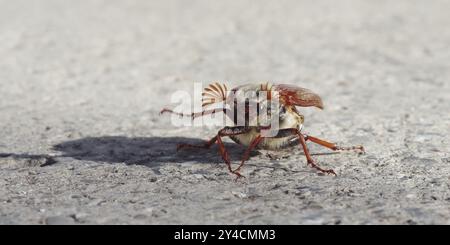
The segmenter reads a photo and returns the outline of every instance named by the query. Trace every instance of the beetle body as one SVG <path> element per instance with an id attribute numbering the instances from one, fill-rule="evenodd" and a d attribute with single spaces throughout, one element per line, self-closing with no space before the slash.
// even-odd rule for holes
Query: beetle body
<path id="1" fill-rule="evenodd" d="M 269 98 L 265 98 L 256 102 L 257 106 L 258 106 L 267 100 L 273 99 L 272 97 L 282 89 L 293 85 L 273 85 L 269 83 L 254 83 L 252 84 L 246 84 L 230 89 L 234 96 L 227 96 L 225 102 L 229 106 L 237 110 L 236 105 L 240 103 L 244 104 L 246 99 L 248 98 L 247 94 L 252 92 L 258 94 L 265 91 Z M 277 111 L 277 116 L 279 120 L 278 129 L 298 128 L 300 131 L 303 126 L 304 118 L 293 105 L 282 103 Z M 268 150 L 278 150 L 300 144 L 296 135 L 287 135 L 289 136 L 279 138 L 269 137 L 262 139 L 256 148 Z M 241 134 L 228 136 L 236 143 L 246 146 L 250 146 L 253 141 L 260 135 L 262 129 L 258 126 L 248 126 L 251 128 L 248 132 Z M 246 117 L 246 124 L 252 125 L 257 124 L 258 121 L 261 121 L 259 114 L 253 115 L 246 110 Z M 228 113 L 227 116 L 237 125 L 236 119 L 232 113 Z M 322 103 L 319 97 L 315 96 L 317 106 L 322 107 Z M 307 91 L 311 94 L 313 92 Z"/>
<path id="2" fill-rule="evenodd" d="M 219 131 L 215 137 L 203 145 L 180 144 L 177 149 L 188 148 L 210 148 L 213 144 L 217 143 L 221 155 L 227 165 L 230 172 L 241 178 L 240 170 L 249 156 L 251 151 L 256 148 L 271 150 L 277 150 L 297 145 L 302 149 L 307 159 L 307 164 L 322 172 L 336 175 L 332 169 L 323 169 L 317 165 L 311 157 L 305 141 L 310 141 L 335 151 L 356 150 L 364 151 L 363 146 L 342 147 L 318 138 L 306 135 L 301 132 L 305 117 L 298 111 L 297 107 L 316 107 L 323 110 L 323 104 L 321 98 L 311 91 L 294 85 L 262 83 L 247 84 L 236 87 L 228 91 L 225 84 L 213 83 L 204 89 L 202 96 L 202 112 L 187 114 L 176 112 L 169 109 L 163 109 L 161 113 L 167 112 L 183 116 L 189 116 L 193 119 L 206 115 L 222 112 L 232 121 L 234 125 L 225 127 Z M 221 139 L 227 136 L 235 142 L 247 147 L 239 167 L 233 171 L 228 153 Z M 267 117 L 263 112 L 269 112 L 270 118 L 277 120 L 276 126 L 271 125 L 267 126 Z M 269 130 L 275 134 L 268 136 L 261 133 L 265 130 Z M 213 105 L 220 105 L 220 108 L 208 109 Z M 258 96 L 248 96 L 252 94 Z M 273 104 L 274 100 L 278 102 Z"/>

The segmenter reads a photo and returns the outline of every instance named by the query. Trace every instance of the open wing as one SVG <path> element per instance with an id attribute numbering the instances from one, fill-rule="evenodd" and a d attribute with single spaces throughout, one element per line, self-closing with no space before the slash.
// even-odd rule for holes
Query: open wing
<path id="1" fill-rule="evenodd" d="M 220 102 L 225 101 L 227 96 L 227 87 L 225 84 L 221 84 L 217 82 L 210 84 L 203 90 L 202 97 L 202 107 L 204 108 L 209 106 L 210 105 Z"/>
<path id="2" fill-rule="evenodd" d="M 293 85 L 283 84 L 274 85 L 273 89 L 279 93 L 280 104 L 281 103 L 288 105 L 292 105 L 304 107 L 308 107 L 313 106 L 318 108 L 323 109 L 323 104 L 322 100 L 319 95 L 316 94 L 310 90 Z"/>

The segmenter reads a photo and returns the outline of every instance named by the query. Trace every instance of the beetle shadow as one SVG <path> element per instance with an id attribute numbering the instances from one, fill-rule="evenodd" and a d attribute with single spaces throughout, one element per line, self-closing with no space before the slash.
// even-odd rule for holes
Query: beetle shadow
<path id="1" fill-rule="evenodd" d="M 102 137 L 89 137 L 63 142 L 53 146 L 53 150 L 60 152 L 59 157 L 69 157 L 79 160 L 110 163 L 124 163 L 130 165 L 144 165 L 150 167 L 156 167 L 166 163 L 183 163 L 190 162 L 210 164 L 213 163 L 223 163 L 216 144 L 209 149 L 203 149 L 193 148 L 176 151 L 177 144 L 184 143 L 196 145 L 202 145 L 207 141 L 196 138 L 178 137 L 136 137 L 114 136 L 104 136 Z M 238 144 L 233 143 L 223 142 L 229 154 L 232 161 L 240 160 L 246 148 Z M 336 152 L 318 153 L 311 153 L 312 156 L 339 154 Z M 258 151 L 252 151 L 251 156 L 262 154 Z M 291 154 L 284 152 L 282 155 L 289 157 Z M 304 155 L 301 151 L 299 154 Z"/>
<path id="2" fill-rule="evenodd" d="M 124 163 L 128 165 L 142 165 L 150 167 L 158 167 L 163 164 L 172 163 L 186 163 L 190 162 L 210 164 L 213 163 L 222 163 L 223 161 L 219 154 L 216 144 L 209 149 L 194 149 L 194 148 L 177 151 L 176 148 L 178 143 L 185 143 L 197 145 L 201 145 L 206 142 L 200 139 L 180 137 L 134 137 L 112 136 L 104 136 L 102 137 L 90 137 L 64 142 L 53 146 L 53 150 L 57 151 L 62 154 L 57 157 L 70 157 L 78 160 L 109 163 Z M 224 142 L 226 148 L 232 159 L 236 159 L 243 154 L 244 148 L 236 144 Z"/>
<path id="3" fill-rule="evenodd" d="M 159 167 L 164 164 L 177 163 L 181 164 L 188 163 L 220 164 L 224 163 L 218 151 L 217 145 L 212 146 L 210 149 L 185 149 L 177 152 L 176 148 L 177 144 L 182 143 L 197 145 L 203 145 L 205 141 L 197 138 L 175 137 L 135 137 L 113 136 L 105 136 L 101 137 L 88 137 L 75 140 L 66 141 L 53 146 L 53 150 L 57 151 L 60 154 L 48 154 L 38 155 L 7 153 L 0 153 L 0 158 L 11 157 L 17 159 L 25 159 L 29 164 L 38 165 L 42 167 L 55 164 L 59 162 L 58 158 L 62 158 L 67 157 L 83 161 L 114 164 L 119 163 L 124 163 L 128 165 L 141 165 L 149 167 L 159 172 Z M 233 143 L 223 142 L 226 148 L 232 161 L 240 160 L 245 150 L 243 146 Z M 274 157 L 272 153 L 256 151 L 251 152 L 251 156 L 261 155 L 275 161 L 292 156 L 292 151 L 287 150 Z M 310 155 L 326 155 L 339 154 L 336 152 L 329 152 L 325 153 L 313 153 Z M 246 164 L 264 167 L 258 164 Z M 299 155 L 305 155 L 301 151 Z M 265 167 L 272 168 L 270 165 Z"/>

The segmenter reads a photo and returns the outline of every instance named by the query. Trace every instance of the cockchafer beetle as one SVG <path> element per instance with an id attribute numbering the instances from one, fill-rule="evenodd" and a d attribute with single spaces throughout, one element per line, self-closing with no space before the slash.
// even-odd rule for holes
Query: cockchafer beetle
<path id="1" fill-rule="evenodd" d="M 218 131 L 217 135 L 202 145 L 180 144 L 177 146 L 177 150 L 185 148 L 210 148 L 213 144 L 217 143 L 221 155 L 227 166 L 229 171 L 238 177 L 245 177 L 239 173 L 245 162 L 249 158 L 251 151 L 256 148 L 268 150 L 278 150 L 298 145 L 302 149 L 307 160 L 307 164 L 323 173 L 336 175 L 335 171 L 331 169 L 322 169 L 312 158 L 306 144 L 308 140 L 312 142 L 335 151 L 340 151 L 357 150 L 364 154 L 364 147 L 361 145 L 349 147 L 340 147 L 333 143 L 302 133 L 304 117 L 296 107 L 308 107 L 312 106 L 323 110 L 323 103 L 321 98 L 310 90 L 293 85 L 285 84 L 258 83 L 254 84 L 245 84 L 234 88 L 228 91 L 226 85 L 217 82 L 208 85 L 203 91 L 202 96 L 202 111 L 189 114 L 185 114 L 164 108 L 161 113 L 170 113 L 182 116 L 188 116 L 194 119 L 201 116 L 223 112 L 227 117 L 233 121 L 233 126 L 227 126 Z M 247 147 L 240 164 L 236 169 L 232 169 L 229 155 L 222 140 L 226 135 L 237 143 Z M 279 120 L 276 128 L 261 125 L 259 121 L 261 114 L 259 109 L 262 107 L 263 102 L 271 102 L 277 98 L 277 112 L 271 114 Z M 257 96 L 256 107 L 256 113 L 251 113 L 249 101 L 247 97 L 241 98 L 250 92 L 258 94 L 264 94 L 264 100 Z M 238 117 L 237 113 L 238 101 L 244 101 L 244 110 L 240 110 L 245 119 L 245 125 L 237 125 Z M 275 134 L 267 137 L 260 133 L 264 130 L 276 130 Z M 221 108 L 209 109 L 207 108 L 212 105 L 217 105 L 217 103 L 222 103 Z M 271 103 L 265 103 L 270 107 Z"/>

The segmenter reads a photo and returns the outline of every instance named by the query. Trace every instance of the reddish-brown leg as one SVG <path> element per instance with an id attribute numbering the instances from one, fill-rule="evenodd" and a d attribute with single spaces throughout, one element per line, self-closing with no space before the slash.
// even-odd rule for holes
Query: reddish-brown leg
<path id="1" fill-rule="evenodd" d="M 299 138 L 300 142 L 304 152 L 307 159 L 307 163 L 313 167 L 314 168 L 324 173 L 336 175 L 336 173 L 331 169 L 323 169 L 321 168 L 316 164 L 315 163 L 311 156 L 310 157 L 309 151 L 306 144 L 304 136 L 297 130 L 297 134 Z"/>
<path id="2" fill-rule="evenodd" d="M 246 150 L 244 154 L 240 165 L 233 171 L 237 173 L 238 173 L 243 166 L 246 160 L 248 160 L 249 157 L 252 150 L 260 143 L 263 138 L 264 137 L 258 136 L 253 140 Z"/>
<path id="3" fill-rule="evenodd" d="M 341 147 L 336 145 L 336 144 L 311 136 L 307 136 L 309 135 L 305 136 L 305 141 L 308 140 L 315 143 L 330 149 L 334 151 L 343 151 L 358 150 L 362 152 L 363 153 L 365 153 L 364 147 L 362 145 L 347 147 Z"/>
<path id="4" fill-rule="evenodd" d="M 251 129 L 247 127 L 238 126 L 236 127 L 226 127 L 219 131 L 218 135 L 217 136 L 217 143 L 219 147 L 219 151 L 221 154 L 223 159 L 227 165 L 229 171 L 237 176 L 236 180 L 244 176 L 239 173 L 240 172 L 234 171 L 232 170 L 231 165 L 231 161 L 230 161 L 228 153 L 220 137 L 227 136 L 243 134 L 249 131 Z"/>
<path id="5" fill-rule="evenodd" d="M 332 174 L 336 175 L 336 173 L 331 169 L 323 169 L 318 166 L 314 161 L 309 153 L 309 151 L 306 145 L 305 138 L 297 128 L 285 128 L 287 129 L 282 129 L 278 130 L 278 132 L 276 136 L 272 137 L 273 138 L 281 138 L 291 136 L 296 134 L 299 139 L 300 143 L 306 156 L 308 165 L 310 165 L 314 168 L 324 173 Z"/>
<path id="6" fill-rule="evenodd" d="M 177 112 L 172 111 L 174 110 L 163 108 L 160 112 L 160 114 L 169 113 L 181 116 L 182 117 L 188 116 L 189 117 L 193 120 L 198 117 L 204 116 L 205 115 L 214 114 L 218 112 L 224 112 L 225 114 L 229 113 L 229 110 L 225 108 L 222 109 L 222 108 L 207 110 L 200 112 L 199 112 L 188 114 L 181 113 Z"/>
<path id="7" fill-rule="evenodd" d="M 192 148 L 209 149 L 217 140 L 217 135 L 210 140 L 206 142 L 202 145 L 183 144 L 178 144 L 177 147 L 177 151 L 178 151 L 185 148 Z"/>
<path id="8" fill-rule="evenodd" d="M 226 127 L 220 130 L 216 136 L 209 141 L 202 145 L 180 144 L 178 145 L 177 150 L 179 150 L 185 148 L 210 148 L 215 142 L 218 145 L 220 154 L 227 165 L 229 171 L 237 176 L 237 178 L 244 177 L 239 172 L 235 171 L 232 170 L 229 155 L 221 138 L 221 137 L 228 136 L 243 134 L 249 131 L 251 129 L 247 127 L 242 127 L 237 126 L 239 127 Z"/>
<path id="9" fill-rule="evenodd" d="M 219 149 L 219 151 L 223 159 L 227 165 L 228 169 L 231 173 L 233 173 L 237 175 L 237 177 L 241 177 L 241 175 L 239 174 L 234 173 L 231 167 L 231 161 L 230 161 L 228 153 L 222 141 L 220 136 L 217 137 L 217 142 Z"/>

